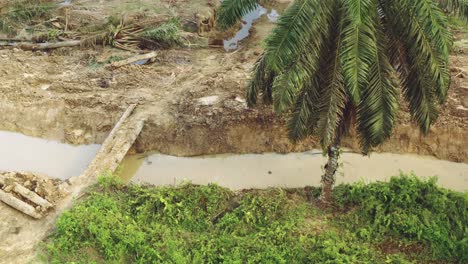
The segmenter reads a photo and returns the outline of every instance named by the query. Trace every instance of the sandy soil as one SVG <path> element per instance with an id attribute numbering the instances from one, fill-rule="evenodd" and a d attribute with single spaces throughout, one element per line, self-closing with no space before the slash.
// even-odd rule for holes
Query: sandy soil
<path id="1" fill-rule="evenodd" d="M 264 16 L 252 31 L 249 39 L 241 43 L 239 50 L 231 53 L 216 48 L 195 49 L 185 48 L 160 51 L 154 63 L 142 66 L 132 65 L 113 70 L 93 67 L 93 61 L 102 62 L 112 56 L 130 57 L 132 53 L 113 49 L 97 47 L 93 49 L 66 48 L 49 52 L 35 52 L 16 50 L 0 50 L 0 129 L 76 144 L 89 143 L 101 143 L 129 104 L 138 103 L 137 113 L 149 116 L 144 128 L 134 147 L 133 152 L 158 151 L 165 154 L 184 156 L 223 153 L 287 152 L 308 150 L 319 146 L 313 137 L 294 146 L 288 141 L 284 127 L 284 118 L 276 116 L 268 106 L 260 106 L 254 109 L 247 109 L 244 99 L 245 84 L 254 63 L 261 51 L 261 41 L 274 26 Z M 403 110 L 394 133 L 390 140 L 375 151 L 432 155 L 439 158 L 454 161 L 468 162 L 468 80 L 468 48 L 462 48 L 452 58 L 455 68 L 453 74 L 453 84 L 444 110 L 428 136 L 423 137 L 411 123 L 408 114 Z M 83 19 L 84 14 L 97 19 L 125 10 L 139 12 L 173 12 L 187 19 L 194 19 L 195 13 L 210 10 L 209 1 L 156 1 L 142 0 L 130 8 L 126 1 L 76 1 L 76 18 L 73 23 L 84 23 L 91 19 Z M 37 230 L 29 234 L 32 238 L 46 232 L 39 227 L 43 225 L 0 205 L 0 217 L 14 223 L 7 231 L 13 236 L 20 230 Z M 6 248 L 0 248 L 0 263 L 21 263 L 30 259 L 34 244 L 21 241 Z M 350 138 L 344 141 L 344 146 L 358 151 L 360 143 Z M 162 6 L 164 10 L 150 9 Z M 54 221 L 53 217 L 44 221 Z"/>

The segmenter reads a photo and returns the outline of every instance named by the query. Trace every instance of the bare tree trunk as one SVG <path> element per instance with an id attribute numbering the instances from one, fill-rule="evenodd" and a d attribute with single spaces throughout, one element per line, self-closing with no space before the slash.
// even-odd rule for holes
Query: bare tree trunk
<path id="1" fill-rule="evenodd" d="M 328 146 L 328 161 L 325 167 L 325 172 L 321 179 L 322 187 L 320 198 L 321 201 L 326 204 L 330 204 L 332 201 L 332 193 L 333 189 L 336 179 L 336 172 L 338 168 L 339 163 L 338 163 L 340 147 L 338 140 L 332 145 Z"/>

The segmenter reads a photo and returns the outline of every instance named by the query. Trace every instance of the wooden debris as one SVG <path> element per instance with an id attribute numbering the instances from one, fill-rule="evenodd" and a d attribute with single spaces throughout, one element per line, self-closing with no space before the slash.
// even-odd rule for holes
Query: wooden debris
<path id="1" fill-rule="evenodd" d="M 1 201 L 21 212 L 32 217 L 36 219 L 39 219 L 43 217 L 43 215 L 37 212 L 35 208 L 32 206 L 26 203 L 15 197 L 11 194 L 7 193 L 0 189 L 0 201 Z"/>
<path id="2" fill-rule="evenodd" d="M 27 188 L 24 186 L 31 186 L 31 181 L 24 177 L 22 173 L 10 173 L 9 177 L 7 172 L 6 176 L 0 174 L 0 200 L 10 206 L 17 210 L 34 218 L 38 219 L 44 216 L 43 213 L 55 206 L 45 198 L 41 197 L 38 193 Z"/>
<path id="3" fill-rule="evenodd" d="M 30 51 L 42 50 L 55 49 L 65 47 L 74 47 L 82 45 L 80 40 L 73 40 L 71 41 L 67 41 L 51 43 L 39 43 L 35 44 L 29 43 L 19 43 L 14 45 L 23 50 L 32 50 Z"/>
<path id="4" fill-rule="evenodd" d="M 78 40 L 72 40 L 70 41 L 66 41 L 50 43 L 28 43 L 24 42 L 12 43 L 0 43 L 0 47 L 11 48 L 16 48 L 29 51 L 45 50 L 54 49 L 65 47 L 72 47 L 81 46 L 82 41 Z"/>
<path id="5" fill-rule="evenodd" d="M 13 191 L 19 194 L 26 199 L 27 199 L 35 204 L 40 206 L 44 209 L 48 209 L 54 206 L 49 202 L 38 195 L 34 192 L 24 187 L 17 183 L 14 183 L 14 187 Z"/>
<path id="6" fill-rule="evenodd" d="M 151 52 L 149 53 L 143 54 L 134 56 L 124 60 L 112 62 L 108 67 L 115 68 L 121 67 L 125 65 L 131 64 L 142 60 L 149 60 L 156 57 L 157 56 L 157 52 Z"/>

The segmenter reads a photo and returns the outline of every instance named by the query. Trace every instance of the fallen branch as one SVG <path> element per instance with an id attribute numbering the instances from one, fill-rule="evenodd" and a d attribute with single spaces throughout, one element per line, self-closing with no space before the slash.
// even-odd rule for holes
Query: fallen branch
<path id="1" fill-rule="evenodd" d="M 131 64 L 142 60 L 148 60 L 153 58 L 157 56 L 157 53 L 155 52 L 151 52 L 149 53 L 143 54 L 134 56 L 124 60 L 120 61 L 112 62 L 112 63 L 108 65 L 108 67 L 115 68 L 121 67 L 125 65 Z"/>
<path id="2" fill-rule="evenodd" d="M 35 210 L 35 208 L 28 204 L 20 200 L 12 195 L 7 193 L 2 190 L 0 190 L 0 201 L 1 201 L 19 211 L 32 217 L 36 219 L 38 219 L 42 218 L 42 215 Z"/>
<path id="3" fill-rule="evenodd" d="M 4 37 L 0 37 L 0 41 L 13 42 L 23 42 L 32 41 L 31 39 L 19 38 L 12 38 Z"/>
<path id="4" fill-rule="evenodd" d="M 54 206 L 49 202 L 38 195 L 34 192 L 28 189 L 17 183 L 14 183 L 14 191 L 19 194 L 23 197 L 29 200 L 35 204 L 40 206 L 44 209 L 48 209 Z"/>
<path id="5" fill-rule="evenodd" d="M 67 41 L 52 43 L 40 43 L 36 44 L 28 43 L 19 43 L 15 46 L 23 50 L 32 50 L 30 51 L 42 50 L 55 49 L 65 47 L 74 47 L 82 45 L 80 40 L 73 40 L 71 41 Z"/>

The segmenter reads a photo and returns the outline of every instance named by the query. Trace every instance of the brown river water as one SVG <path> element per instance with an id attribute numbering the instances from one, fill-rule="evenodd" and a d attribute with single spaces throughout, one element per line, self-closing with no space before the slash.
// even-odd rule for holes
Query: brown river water
<path id="1" fill-rule="evenodd" d="M 189 157 L 179 157 L 150 153 L 128 156 L 124 159 L 119 174 L 127 182 L 147 183 L 157 185 L 177 185 L 184 182 L 191 182 L 195 184 L 203 184 L 214 183 L 235 190 L 251 188 L 285 187 L 290 188 L 303 187 L 309 185 L 320 186 L 320 178 L 326 159 L 319 151 L 315 150 L 310 152 L 281 154 L 270 153 L 260 154 L 227 154 L 211 156 Z M 85 145 L 75 146 L 54 141 L 31 137 L 16 133 L 0 131 L 0 171 L 24 171 L 43 174 L 64 180 L 81 174 L 86 168 L 99 150 L 100 145 Z M 340 158 L 341 164 L 338 172 L 337 183 L 349 183 L 361 181 L 367 182 L 388 180 L 390 176 L 399 175 L 400 171 L 407 173 L 413 172 L 421 178 L 435 176 L 439 177 L 439 184 L 444 187 L 459 191 L 468 191 L 468 164 L 440 160 L 430 157 L 404 154 L 376 153 L 366 156 L 345 151 Z"/>
<path id="2" fill-rule="evenodd" d="M 121 176 L 123 180 L 158 185 L 175 185 L 185 182 L 191 182 L 195 184 L 203 184 L 214 183 L 235 190 L 251 188 L 285 187 L 290 188 L 304 187 L 308 185 L 319 186 L 324 164 L 326 160 L 318 150 L 309 152 L 282 154 L 268 153 L 262 154 L 224 155 L 185 158 L 156 154 L 146 154 L 130 156 L 125 159 L 122 165 Z M 402 154 L 379 153 L 373 153 L 369 156 L 346 152 L 342 154 L 340 167 L 337 177 L 337 183 L 351 183 L 361 181 L 368 182 L 388 180 L 392 176 L 399 175 L 400 171 L 406 173 L 414 172 L 418 176 L 423 178 L 437 176 L 439 184 L 444 187 L 459 191 L 468 191 L 468 164 L 439 160 L 432 157 Z"/>
<path id="3" fill-rule="evenodd" d="M 75 146 L 54 141 L 26 136 L 22 134 L 4 131 L 0 131 L 0 171 L 20 171 L 44 174 L 54 178 L 58 178 L 63 180 L 74 176 L 78 176 L 85 170 L 100 148 L 100 145 L 85 145 Z"/>

